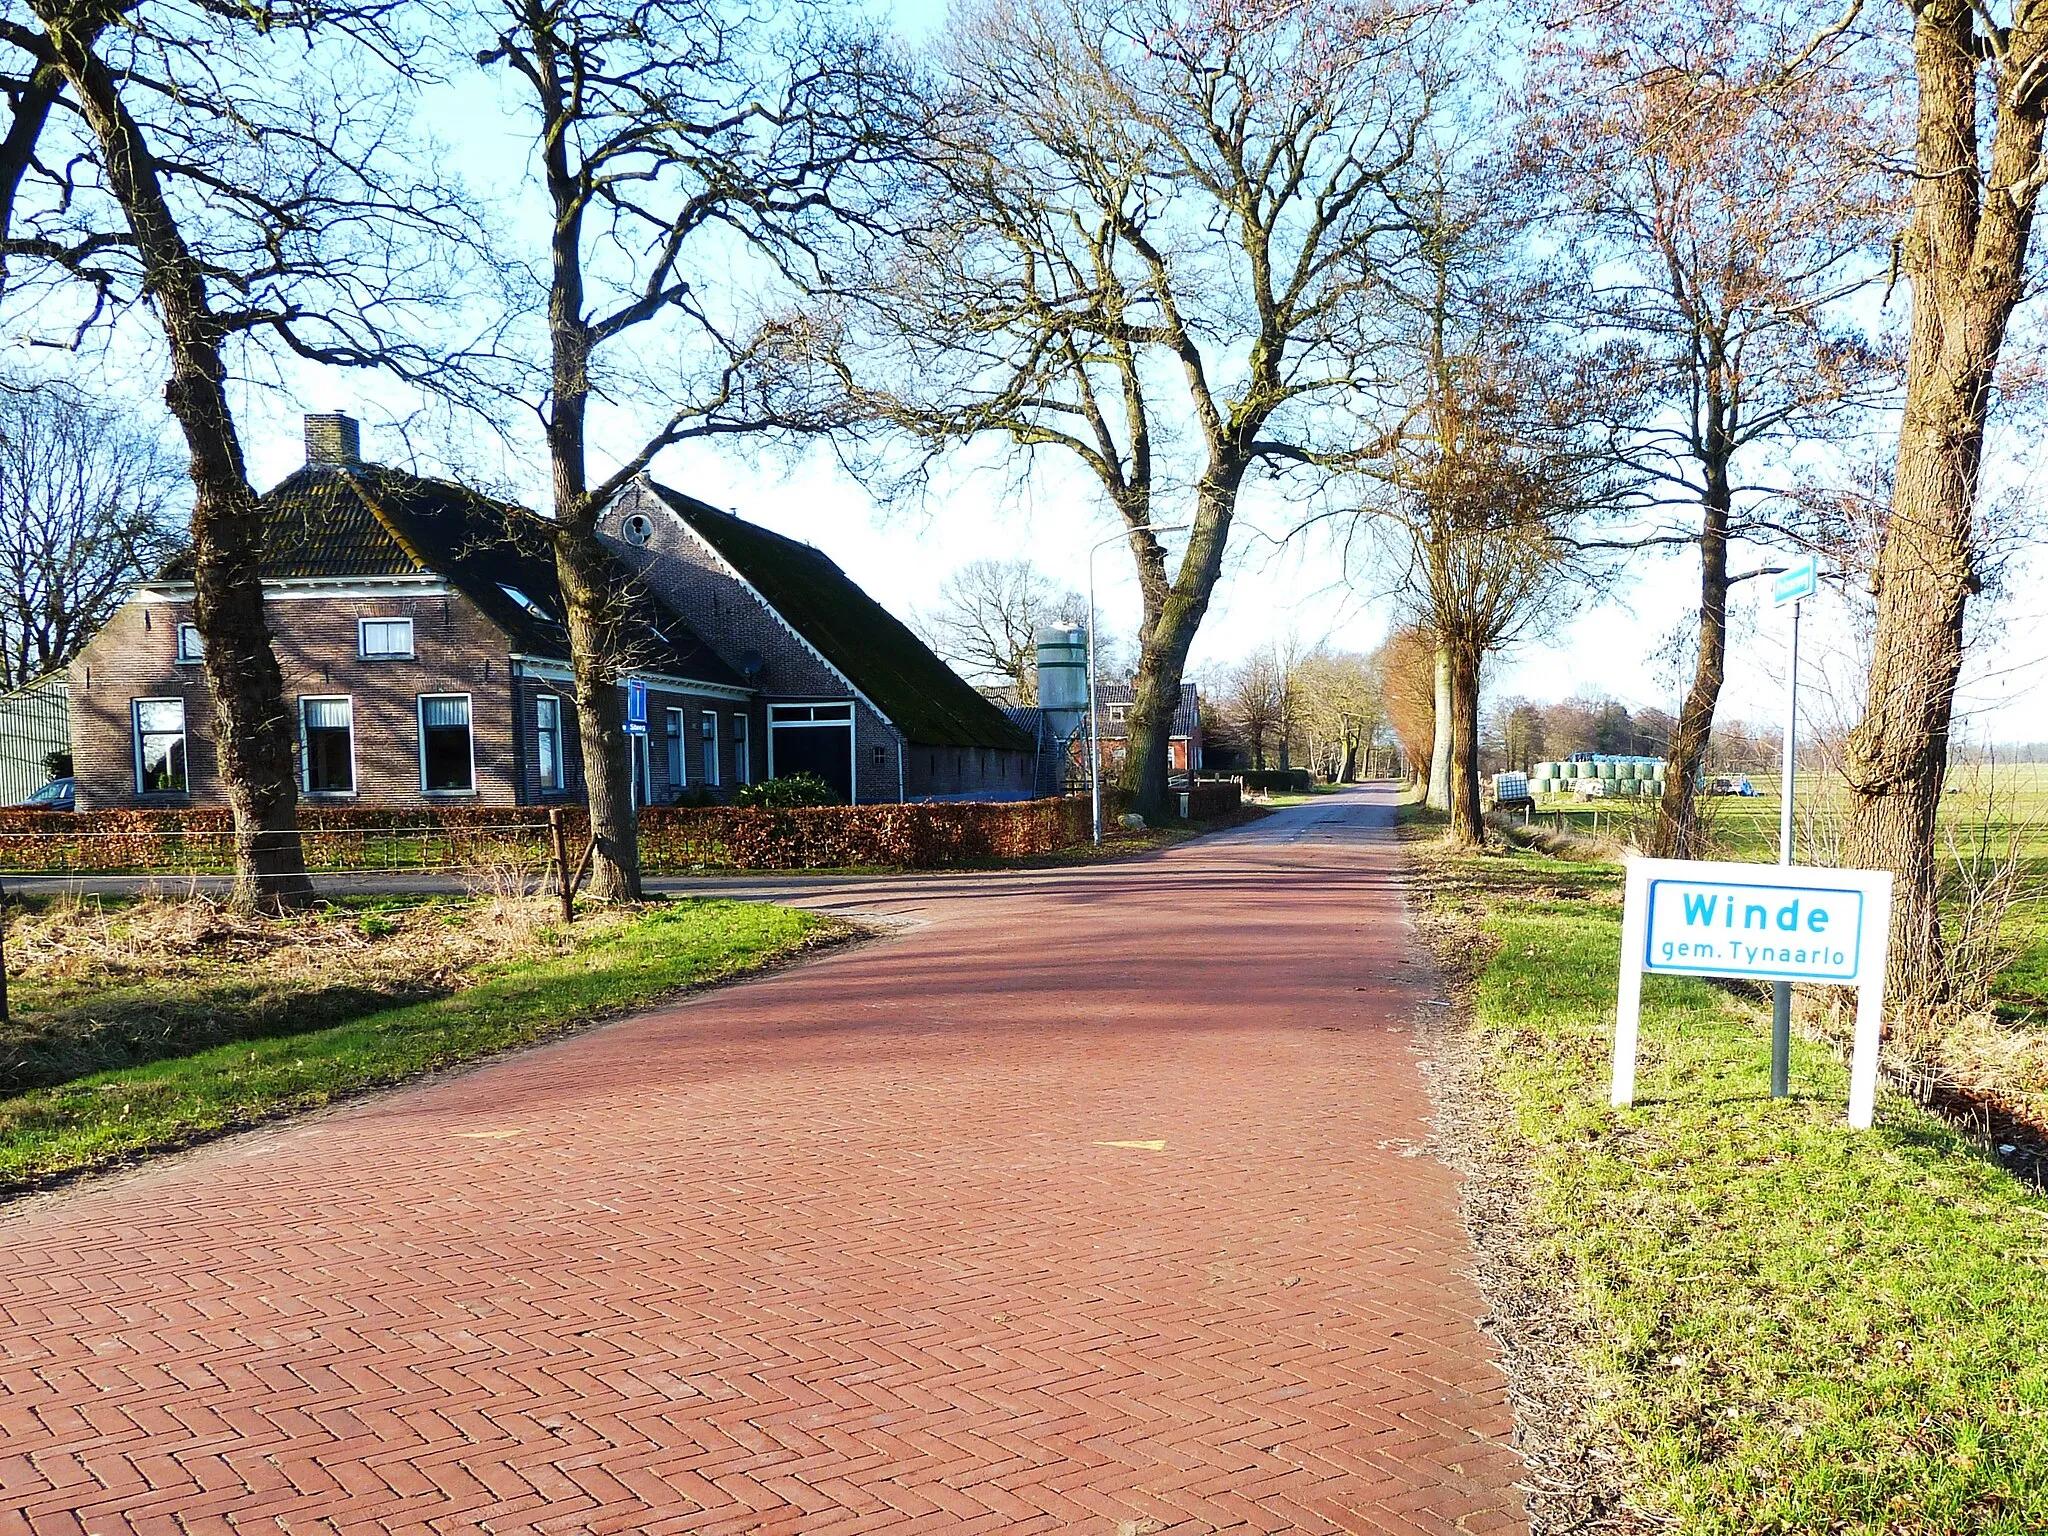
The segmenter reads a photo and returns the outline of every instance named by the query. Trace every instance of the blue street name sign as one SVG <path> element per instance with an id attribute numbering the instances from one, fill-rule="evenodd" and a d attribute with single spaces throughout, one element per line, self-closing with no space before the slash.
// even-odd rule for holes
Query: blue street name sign
<path id="1" fill-rule="evenodd" d="M 628 679 L 627 684 L 626 732 L 630 735 L 646 736 L 647 732 L 647 684 L 641 679 Z"/>
<path id="2" fill-rule="evenodd" d="M 1773 581 L 1772 599 L 1775 606 L 1782 606 L 1801 601 L 1814 595 L 1817 590 L 1817 571 L 1815 558 L 1809 555 L 1778 574 Z"/>

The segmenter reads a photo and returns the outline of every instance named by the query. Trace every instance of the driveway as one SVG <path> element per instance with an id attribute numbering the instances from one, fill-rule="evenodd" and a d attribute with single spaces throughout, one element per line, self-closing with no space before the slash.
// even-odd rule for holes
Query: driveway
<path id="1" fill-rule="evenodd" d="M 802 899 L 892 919 L 893 937 L 495 1063 L 0 1211 L 0 1532 L 1094 1532 L 1482 1532 L 1525 1529 L 1502 1381 L 1483 1333 L 1453 1174 L 1429 1152 L 1428 1103 L 1413 1021 L 1434 983 L 1407 936 L 1384 794 L 1348 792 L 1131 863 L 966 879 L 843 883 Z"/>

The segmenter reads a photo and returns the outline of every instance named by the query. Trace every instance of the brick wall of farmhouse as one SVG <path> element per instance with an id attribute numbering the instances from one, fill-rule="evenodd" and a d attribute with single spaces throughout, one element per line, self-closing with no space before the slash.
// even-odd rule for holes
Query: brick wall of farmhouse
<path id="1" fill-rule="evenodd" d="M 862 803 L 894 802 L 900 797 L 897 751 L 901 738 L 892 726 L 857 696 L 846 680 L 799 640 L 745 583 L 736 578 L 659 499 L 636 485 L 612 504 L 601 521 L 600 532 L 617 555 L 642 573 L 652 590 L 679 613 L 727 664 L 737 669 L 749 650 L 762 658 L 762 670 L 754 682 L 761 695 L 752 712 L 753 778 L 768 777 L 768 705 L 779 702 L 853 702 L 856 798 Z M 645 548 L 626 543 L 619 530 L 626 516 L 643 511 L 654 529 Z"/>
<path id="2" fill-rule="evenodd" d="M 311 797 L 384 804 L 423 803 L 516 804 L 531 747 L 514 728 L 514 688 L 505 636 L 460 594 L 274 598 L 265 606 L 296 727 L 301 698 L 347 696 L 353 704 L 355 787 L 353 795 Z M 125 605 L 76 658 L 70 673 L 75 764 L 80 808 L 221 803 L 212 709 L 201 665 L 177 661 L 178 625 L 192 619 L 189 603 L 137 601 Z M 418 697 L 446 693 L 470 694 L 476 787 L 469 793 L 424 795 L 421 786 Z M 184 703 L 189 791 L 185 796 L 138 793 L 133 705 L 138 699 L 180 699 Z M 414 659 L 372 660 L 359 656 L 358 619 L 407 616 L 414 620 Z"/>

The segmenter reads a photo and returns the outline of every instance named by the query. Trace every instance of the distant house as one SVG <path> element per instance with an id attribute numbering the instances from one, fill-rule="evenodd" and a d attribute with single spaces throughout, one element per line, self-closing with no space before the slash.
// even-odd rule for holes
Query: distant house
<path id="1" fill-rule="evenodd" d="M 1112 683 L 1097 686 L 1098 731 L 1102 744 L 1105 773 L 1120 769 L 1128 746 L 1130 716 L 1136 693 L 1130 684 Z M 1170 736 L 1170 773 L 1187 773 L 1191 765 L 1197 772 L 1204 766 L 1199 693 L 1196 683 L 1184 681 Z"/>
<path id="2" fill-rule="evenodd" d="M 583 785 L 568 642 L 552 556 L 529 516 L 466 487 L 361 462 L 351 418 L 307 417 L 307 464 L 263 497 L 266 612 L 293 716 L 301 792 L 312 802 L 530 804 L 581 800 Z M 821 554 L 716 510 L 716 545 L 676 514 L 661 526 L 648 514 L 689 498 L 638 487 L 607 513 L 606 531 L 617 547 L 633 680 L 645 686 L 646 734 L 633 742 L 633 787 L 640 803 L 657 803 L 799 771 L 816 771 L 850 800 L 1016 796 L 1030 791 L 1029 742 Z M 140 588 L 70 667 L 72 732 L 80 808 L 218 803 L 222 796 L 189 571 L 175 566 Z"/>

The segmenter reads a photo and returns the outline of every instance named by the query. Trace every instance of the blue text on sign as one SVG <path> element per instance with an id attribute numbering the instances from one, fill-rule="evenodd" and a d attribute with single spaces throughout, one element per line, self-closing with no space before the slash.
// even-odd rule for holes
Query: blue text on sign
<path id="1" fill-rule="evenodd" d="M 1644 969 L 1651 972 L 1748 976 L 1762 979 L 1821 982 L 1850 980 L 1857 975 L 1865 897 L 1856 889 L 1834 890 L 1655 878 L 1649 883 Z"/>

